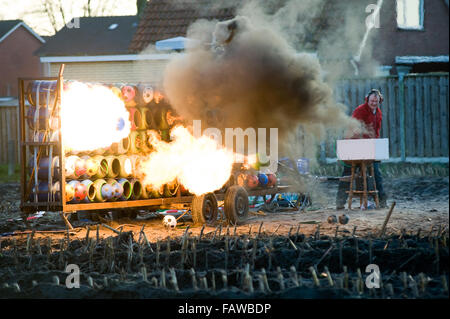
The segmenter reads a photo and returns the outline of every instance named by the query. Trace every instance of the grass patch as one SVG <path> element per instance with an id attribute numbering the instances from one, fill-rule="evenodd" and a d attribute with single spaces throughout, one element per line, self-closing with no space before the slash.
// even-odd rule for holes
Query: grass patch
<path id="1" fill-rule="evenodd" d="M 449 177 L 449 163 L 385 163 L 381 162 L 379 166 L 382 176 L 391 178 L 400 177 Z M 341 176 L 344 168 L 344 162 L 336 162 L 338 163 L 320 165 L 311 169 L 311 174 L 322 176 Z"/>
<path id="2" fill-rule="evenodd" d="M 20 180 L 20 167 L 19 165 L 15 165 L 14 171 L 12 175 L 9 175 L 8 172 L 8 165 L 6 164 L 1 164 L 0 167 L 0 182 L 19 182 Z"/>

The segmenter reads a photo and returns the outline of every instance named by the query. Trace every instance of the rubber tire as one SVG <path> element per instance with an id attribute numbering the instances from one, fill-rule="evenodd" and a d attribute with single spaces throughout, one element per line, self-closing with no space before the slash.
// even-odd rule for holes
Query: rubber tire
<path id="1" fill-rule="evenodd" d="M 199 225 L 207 224 L 212 225 L 217 221 L 218 213 L 218 206 L 217 199 L 214 193 L 207 193 L 200 196 L 194 196 L 191 206 L 191 211 L 192 217 L 194 224 L 201 224 Z"/>
<path id="2" fill-rule="evenodd" d="M 225 195 L 224 204 L 224 212 L 226 217 L 228 221 L 231 225 L 239 225 L 245 222 L 248 216 L 249 208 L 248 192 L 242 187 L 238 185 L 232 185 L 227 191 Z"/>

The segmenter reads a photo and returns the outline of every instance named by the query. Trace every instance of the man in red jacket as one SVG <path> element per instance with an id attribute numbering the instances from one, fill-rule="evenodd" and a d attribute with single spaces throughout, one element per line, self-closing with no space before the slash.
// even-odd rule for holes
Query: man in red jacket
<path id="1" fill-rule="evenodd" d="M 359 106 L 353 111 L 352 116 L 365 124 L 366 133 L 355 135 L 351 138 L 380 138 L 380 133 L 382 118 L 382 113 L 379 107 L 383 99 L 381 92 L 378 90 L 373 89 L 366 95 L 365 103 Z M 379 162 L 374 162 L 374 171 L 376 186 L 378 191 L 380 207 L 385 209 L 386 205 L 386 195 L 383 189 L 382 182 L 382 178 L 379 169 Z M 350 186 L 348 182 L 339 181 L 339 183 L 336 201 L 336 207 L 338 210 L 343 209 L 347 199 L 347 195 L 346 191 L 348 191 Z M 342 176 L 347 176 L 351 175 L 351 167 L 346 164 Z"/>

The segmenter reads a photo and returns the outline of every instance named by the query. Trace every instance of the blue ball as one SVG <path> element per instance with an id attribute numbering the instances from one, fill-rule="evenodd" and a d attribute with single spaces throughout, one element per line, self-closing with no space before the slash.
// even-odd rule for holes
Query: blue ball
<path id="1" fill-rule="evenodd" d="M 263 174 L 262 173 L 258 174 L 258 176 L 259 184 L 263 186 L 268 184 L 268 178 L 266 174 Z"/>
<path id="2" fill-rule="evenodd" d="M 123 118 L 119 118 L 117 124 L 117 131 L 121 131 L 125 126 L 125 120 Z"/>
<path id="3" fill-rule="evenodd" d="M 113 196 L 113 189 L 111 185 L 109 184 L 104 184 L 101 189 L 101 194 L 104 199 L 110 200 Z"/>

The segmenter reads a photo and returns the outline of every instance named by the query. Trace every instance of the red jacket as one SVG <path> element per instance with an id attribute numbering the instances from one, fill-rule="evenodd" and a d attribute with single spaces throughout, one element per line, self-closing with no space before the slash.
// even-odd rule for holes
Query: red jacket
<path id="1" fill-rule="evenodd" d="M 370 108 L 366 102 L 356 108 L 352 113 L 352 117 L 353 117 L 363 122 L 369 134 L 363 134 L 362 138 L 380 138 L 380 133 L 382 118 L 382 113 L 380 108 L 378 107 L 374 115 L 373 112 Z"/>

